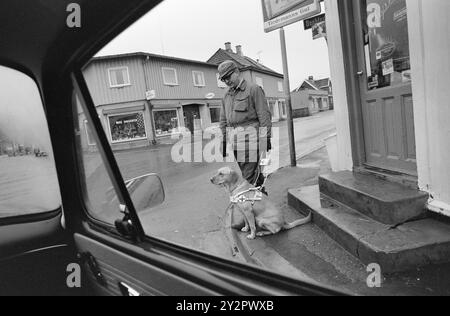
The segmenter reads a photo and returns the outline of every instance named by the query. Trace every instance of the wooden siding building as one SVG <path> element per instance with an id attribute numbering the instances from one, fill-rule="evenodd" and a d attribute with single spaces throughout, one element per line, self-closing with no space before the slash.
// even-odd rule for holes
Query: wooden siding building
<path id="1" fill-rule="evenodd" d="M 333 108 L 332 88 L 330 79 L 328 78 L 316 80 L 311 76 L 302 82 L 302 84 L 291 93 L 293 112 L 294 117 L 298 117 L 310 115 L 320 112 L 329 110 Z"/>
<path id="2" fill-rule="evenodd" d="M 146 53 L 126 54 L 93 58 L 84 70 L 84 74 L 99 115 L 107 135 L 114 149 L 127 149 L 146 146 L 163 137 L 169 137 L 180 132 L 180 128 L 186 128 L 192 131 L 205 129 L 218 122 L 223 97 L 226 91 L 226 86 L 218 80 L 217 65 L 209 63 Z M 95 144 L 92 139 L 87 122 L 83 128 L 86 135 L 83 139 L 83 148 L 95 148 Z"/>

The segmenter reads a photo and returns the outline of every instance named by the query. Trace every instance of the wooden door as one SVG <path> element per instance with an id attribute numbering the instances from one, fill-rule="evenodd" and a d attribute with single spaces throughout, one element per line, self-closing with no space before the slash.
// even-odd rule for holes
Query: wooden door
<path id="1" fill-rule="evenodd" d="M 196 130 L 202 127 L 199 126 L 200 118 L 200 113 L 199 106 L 197 105 L 187 105 L 189 106 L 184 106 L 184 110 L 185 126 L 193 134 L 195 130 Z"/>
<path id="2" fill-rule="evenodd" d="M 355 18 L 357 55 L 358 55 L 359 78 L 366 157 L 366 164 L 370 166 L 417 176 L 416 151 L 411 80 L 411 75 L 406 0 L 353 0 Z"/>

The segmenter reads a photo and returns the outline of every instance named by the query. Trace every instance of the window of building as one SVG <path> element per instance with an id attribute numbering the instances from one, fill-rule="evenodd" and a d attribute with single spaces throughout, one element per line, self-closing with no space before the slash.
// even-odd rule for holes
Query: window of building
<path id="1" fill-rule="evenodd" d="M 130 141 L 142 140 L 147 138 L 144 117 L 143 112 L 139 112 L 137 113 L 133 113 L 117 115 L 112 115 L 108 116 L 109 125 L 110 129 L 111 139 L 113 143 L 121 142 Z"/>
<path id="2" fill-rule="evenodd" d="M 61 199 L 49 131 L 39 91 L 34 81 L 24 74 L 15 70 L 0 66 L 0 198 L 0 218 L 4 218 L 48 212 L 57 210 L 61 205 Z"/>
<path id="3" fill-rule="evenodd" d="M 193 71 L 193 76 L 194 86 L 199 87 L 204 87 L 206 85 L 205 82 L 204 73 L 199 71 Z"/>
<path id="4" fill-rule="evenodd" d="M 178 114 L 177 110 L 158 110 L 154 112 L 155 130 L 157 137 L 165 136 L 169 136 L 175 133 L 179 133 L 179 121 Z"/>
<path id="5" fill-rule="evenodd" d="M 220 114 L 221 108 L 219 107 L 211 107 L 210 109 L 211 123 L 216 123 L 220 122 Z"/>
<path id="6" fill-rule="evenodd" d="M 121 87 L 128 86 L 130 85 L 130 81 L 128 67 L 121 67 L 117 68 L 112 68 L 108 69 L 109 79 L 111 89 L 112 88 L 116 88 Z"/>
<path id="7" fill-rule="evenodd" d="M 262 88 L 264 88 L 263 81 L 263 79 L 259 77 L 256 77 L 255 80 L 257 85 L 258 85 Z"/>
<path id="8" fill-rule="evenodd" d="M 219 88 L 227 88 L 227 86 L 224 82 L 219 79 L 219 73 L 216 73 L 217 83 Z"/>
<path id="9" fill-rule="evenodd" d="M 284 88 L 283 83 L 284 82 L 278 81 L 278 91 L 280 92 L 284 92 Z"/>
<path id="10" fill-rule="evenodd" d="M 286 103 L 284 100 L 279 100 L 279 104 L 281 108 L 282 116 L 285 117 L 287 116 Z"/>
<path id="11" fill-rule="evenodd" d="M 268 102 L 268 106 L 270 111 L 272 115 L 273 117 L 275 113 L 275 108 L 276 102 L 272 100 L 271 100 L 269 101 Z"/>
<path id="12" fill-rule="evenodd" d="M 178 85 L 178 81 L 176 69 L 163 67 L 162 70 L 163 76 L 163 80 L 165 85 Z"/>

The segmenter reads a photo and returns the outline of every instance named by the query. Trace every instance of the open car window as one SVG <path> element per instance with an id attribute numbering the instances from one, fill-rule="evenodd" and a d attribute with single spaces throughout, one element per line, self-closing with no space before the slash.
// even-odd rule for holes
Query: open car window
<path id="1" fill-rule="evenodd" d="M 0 66 L 0 220 L 6 218 L 37 214 L 57 210 L 61 205 L 61 199 L 47 122 L 38 89 L 35 82 L 25 74 L 12 69 Z"/>

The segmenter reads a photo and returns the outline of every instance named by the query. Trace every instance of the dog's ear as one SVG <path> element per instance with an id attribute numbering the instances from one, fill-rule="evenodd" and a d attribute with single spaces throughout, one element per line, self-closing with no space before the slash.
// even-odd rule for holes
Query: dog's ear
<path id="1" fill-rule="evenodd" d="M 239 179 L 239 175 L 236 171 L 231 169 L 230 176 L 231 176 L 230 180 L 232 185 L 236 184 L 237 182 L 238 184 Z"/>

